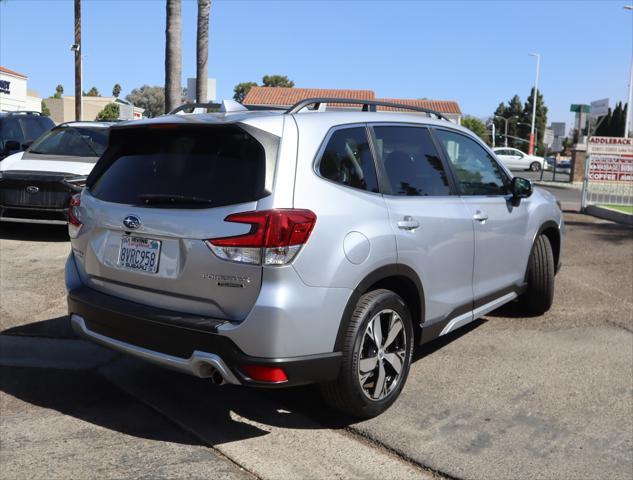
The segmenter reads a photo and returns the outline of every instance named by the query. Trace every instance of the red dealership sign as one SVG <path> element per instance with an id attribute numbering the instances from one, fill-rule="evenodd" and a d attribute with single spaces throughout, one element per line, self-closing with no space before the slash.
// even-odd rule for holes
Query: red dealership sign
<path id="1" fill-rule="evenodd" d="M 633 141 L 629 138 L 603 137 L 590 137 L 588 152 L 590 156 L 588 177 L 591 181 L 614 182 L 633 182 Z"/>

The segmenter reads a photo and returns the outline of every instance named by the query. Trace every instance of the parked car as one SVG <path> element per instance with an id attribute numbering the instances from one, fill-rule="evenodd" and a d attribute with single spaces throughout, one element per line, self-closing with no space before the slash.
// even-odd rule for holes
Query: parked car
<path id="1" fill-rule="evenodd" d="M 26 149 L 32 142 L 44 133 L 54 127 L 55 123 L 48 117 L 42 115 L 38 112 L 24 111 L 17 111 L 15 112 L 0 112 L 0 161 L 12 154 Z"/>
<path id="2" fill-rule="evenodd" d="M 218 383 L 274 388 L 318 382 L 325 399 L 333 406 L 358 418 L 379 415 L 395 401 L 405 385 L 415 346 L 456 330 L 506 303 L 519 299 L 526 310 L 540 315 L 552 306 L 555 274 L 560 264 L 564 226 L 560 208 L 552 195 L 511 174 L 475 135 L 433 111 L 400 105 L 426 115 L 371 110 L 384 102 L 341 99 L 335 101 L 363 105 L 363 111 L 321 111 L 327 99 L 308 99 L 285 111 L 252 111 L 226 100 L 220 113 L 173 115 L 112 126 L 109 146 L 86 181 L 86 188 L 72 198 L 68 223 L 72 246 L 65 272 L 70 321 L 77 333 L 107 347 Z"/>
<path id="3" fill-rule="evenodd" d="M 543 157 L 540 157 L 526 154 L 519 150 L 514 148 L 504 147 L 493 148 L 493 150 L 498 159 L 507 167 L 512 170 L 528 170 L 537 172 L 546 167 L 546 163 Z"/>
<path id="4" fill-rule="evenodd" d="M 71 196 L 82 189 L 88 175 L 107 146 L 110 123 L 96 122 L 72 122 L 59 125 L 39 138 L 25 151 L 14 154 L 4 159 L 0 164 L 0 221 L 65 224 L 67 211 Z"/>

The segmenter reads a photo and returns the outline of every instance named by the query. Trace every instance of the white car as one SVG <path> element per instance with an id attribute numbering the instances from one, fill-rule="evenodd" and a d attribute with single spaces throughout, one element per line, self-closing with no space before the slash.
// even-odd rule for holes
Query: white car
<path id="1" fill-rule="evenodd" d="M 518 149 L 506 147 L 493 148 L 493 151 L 499 160 L 507 167 L 512 170 L 528 170 L 538 172 L 544 168 L 547 169 L 544 158 L 526 154 Z"/>
<path id="2" fill-rule="evenodd" d="M 5 158 L 0 164 L 0 221 L 15 222 L 60 224 L 65 224 L 68 205 L 72 195 L 81 191 L 90 172 L 101 155 L 107 148 L 110 123 L 104 122 L 70 122 L 59 125 L 38 138 L 23 152 L 16 153 Z"/>

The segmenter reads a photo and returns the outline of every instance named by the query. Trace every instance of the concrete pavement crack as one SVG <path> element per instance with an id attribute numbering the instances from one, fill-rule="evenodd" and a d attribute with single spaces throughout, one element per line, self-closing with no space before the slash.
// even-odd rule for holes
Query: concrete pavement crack
<path id="1" fill-rule="evenodd" d="M 346 427 L 341 430 L 356 440 L 368 444 L 373 447 L 384 451 L 396 457 L 400 460 L 418 469 L 427 474 L 431 475 L 438 480 L 463 480 L 458 477 L 453 476 L 449 474 L 423 464 L 400 451 L 391 447 L 376 439 L 371 437 L 364 433 L 351 427 Z"/>
<path id="2" fill-rule="evenodd" d="M 111 381 L 104 375 L 100 374 L 99 369 L 112 362 L 107 362 L 107 363 L 97 368 L 95 373 L 101 377 L 106 382 L 125 394 L 130 396 L 140 402 L 147 407 L 178 428 L 188 433 L 200 441 L 200 443 L 208 448 L 216 455 L 221 458 L 226 460 L 238 468 L 247 473 L 257 480 L 264 480 L 264 479 L 245 467 L 241 465 L 235 460 L 222 452 L 213 445 L 208 442 L 204 437 L 195 432 L 195 430 L 189 428 L 188 426 L 177 421 L 151 403 L 146 401 L 142 398 L 133 394 L 121 386 Z"/>

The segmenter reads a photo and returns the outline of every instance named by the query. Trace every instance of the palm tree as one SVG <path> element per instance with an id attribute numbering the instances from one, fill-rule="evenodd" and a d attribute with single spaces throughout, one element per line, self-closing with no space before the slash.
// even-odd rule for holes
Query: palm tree
<path id="1" fill-rule="evenodd" d="M 208 67 L 207 69 L 208 55 L 209 23 L 209 17 L 211 6 L 211 0 L 198 0 L 197 35 L 196 88 L 196 99 L 199 103 L 208 101 L 207 90 L 207 85 Z"/>
<path id="2" fill-rule="evenodd" d="M 166 0 L 166 38 L 165 61 L 165 112 L 167 113 L 177 107 L 181 101 L 181 71 L 182 67 L 181 50 L 181 39 L 182 23 L 181 0 Z"/>

